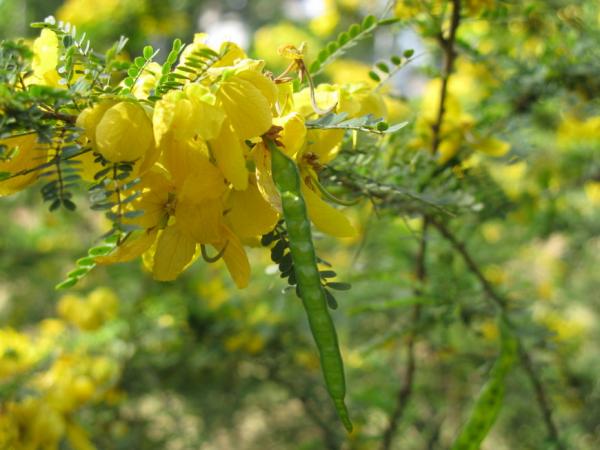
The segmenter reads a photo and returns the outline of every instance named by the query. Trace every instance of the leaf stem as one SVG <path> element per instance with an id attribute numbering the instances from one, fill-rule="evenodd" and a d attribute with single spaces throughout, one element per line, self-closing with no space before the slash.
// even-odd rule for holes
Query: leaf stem
<path id="1" fill-rule="evenodd" d="M 404 375 L 404 381 L 397 394 L 395 407 L 390 416 L 388 426 L 384 432 L 381 450 L 390 450 L 397 429 L 401 419 L 405 411 L 414 388 L 414 377 L 416 370 L 415 346 L 418 333 L 418 325 L 409 333 L 407 344 L 407 362 Z M 416 257 L 415 276 L 421 286 L 426 278 L 426 268 L 427 232 L 429 224 L 429 217 L 424 215 L 421 236 Z M 416 325 L 421 318 L 422 304 L 416 304 L 413 309 L 411 322 Z M 415 296 L 422 296 L 422 289 L 420 286 L 415 289 Z"/>
<path id="2" fill-rule="evenodd" d="M 549 437 L 556 445 L 559 450 L 565 450 L 558 429 L 552 416 L 552 411 L 548 397 L 539 375 L 534 369 L 532 359 L 521 340 L 517 337 L 519 344 L 519 353 L 521 363 L 534 389 L 538 406 L 542 414 L 544 423 Z M 499 294 L 485 277 L 463 243 L 452 233 L 448 227 L 436 219 L 431 217 L 430 222 L 437 230 L 452 246 L 461 256 L 470 271 L 478 280 L 487 296 L 497 307 L 503 314 L 507 313 L 507 300 Z"/>

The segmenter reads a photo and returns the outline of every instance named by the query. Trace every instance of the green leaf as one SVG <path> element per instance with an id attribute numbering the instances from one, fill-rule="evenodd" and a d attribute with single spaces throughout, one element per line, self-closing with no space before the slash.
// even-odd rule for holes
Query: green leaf
<path id="1" fill-rule="evenodd" d="M 148 45 L 143 48 L 143 56 L 146 60 L 150 60 L 153 56 L 154 51 L 153 47 Z"/>
<path id="2" fill-rule="evenodd" d="M 329 53 L 330 54 L 334 53 L 339 47 L 338 43 L 335 41 L 333 41 L 328 44 L 327 45 L 327 50 Z"/>
<path id="3" fill-rule="evenodd" d="M 413 56 L 414 54 L 414 49 L 408 49 L 403 52 L 403 56 L 406 58 L 409 58 Z"/>
<path id="4" fill-rule="evenodd" d="M 350 36 L 348 32 L 343 32 L 338 35 L 337 41 L 340 45 L 344 45 L 345 44 L 350 40 Z"/>
<path id="5" fill-rule="evenodd" d="M 383 62 L 380 62 L 374 65 L 384 73 L 390 73 L 390 69 L 387 64 Z"/>
<path id="6" fill-rule="evenodd" d="M 348 32 L 351 38 L 355 38 L 361 31 L 361 26 L 357 24 L 353 24 L 349 29 Z"/>
<path id="7" fill-rule="evenodd" d="M 380 76 L 375 72 L 371 70 L 371 71 L 368 72 L 368 76 L 373 80 L 377 82 L 380 82 L 381 80 Z"/>
<path id="8" fill-rule="evenodd" d="M 325 284 L 328 287 L 335 290 L 350 290 L 351 288 L 351 284 L 343 282 L 329 282 Z"/>
<path id="9" fill-rule="evenodd" d="M 78 282 L 78 278 L 67 278 L 67 279 L 56 285 L 55 288 L 57 290 L 67 289 L 72 287 Z"/>
<path id="10" fill-rule="evenodd" d="M 101 256 L 105 256 L 112 252 L 114 248 L 114 246 L 110 245 L 102 245 L 104 246 L 99 246 L 91 248 L 88 252 L 89 256 L 94 256 L 92 257 Z"/>
<path id="11" fill-rule="evenodd" d="M 89 257 L 83 257 L 77 260 L 76 262 L 77 266 L 81 267 L 85 267 L 92 268 L 96 265 L 95 259 L 92 257 L 87 256 Z"/>
<path id="12" fill-rule="evenodd" d="M 387 122 L 383 121 L 378 123 L 377 122 L 376 129 L 380 131 L 385 131 L 389 129 L 389 125 Z"/>
<path id="13" fill-rule="evenodd" d="M 67 274 L 67 277 L 70 278 L 79 278 L 89 272 L 89 269 L 86 267 L 83 267 L 73 270 Z"/>
<path id="14" fill-rule="evenodd" d="M 391 25 L 397 23 L 401 21 L 401 19 L 397 17 L 393 17 L 385 19 L 379 21 L 378 25 L 382 26 L 386 26 Z"/>
<path id="15" fill-rule="evenodd" d="M 339 306 L 337 301 L 333 295 L 329 290 L 324 288 L 327 304 L 329 308 L 334 310 L 338 308 L 338 306 Z"/>
<path id="16" fill-rule="evenodd" d="M 378 23 L 377 18 L 373 15 L 368 15 L 363 21 L 361 26 L 363 30 L 367 30 L 371 28 L 377 24 Z"/>
<path id="17" fill-rule="evenodd" d="M 71 199 L 63 198 L 62 203 L 65 208 L 70 211 L 75 211 L 76 209 L 76 205 L 73 201 L 69 200 Z"/>
<path id="18" fill-rule="evenodd" d="M 324 279 L 330 278 L 334 278 L 338 275 L 337 274 L 335 271 L 331 270 L 323 270 L 319 272 L 321 278 Z"/>

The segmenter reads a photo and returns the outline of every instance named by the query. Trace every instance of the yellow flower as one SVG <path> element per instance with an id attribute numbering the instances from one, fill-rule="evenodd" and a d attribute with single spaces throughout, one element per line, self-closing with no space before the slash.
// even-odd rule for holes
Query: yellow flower
<path id="1" fill-rule="evenodd" d="M 134 86 L 132 88 L 132 93 L 135 97 L 139 99 L 143 99 L 147 98 L 151 90 L 155 87 L 157 81 L 161 76 L 161 65 L 155 62 L 150 62 L 144 69 L 140 75 L 137 79 Z"/>
<path id="2" fill-rule="evenodd" d="M 177 91 L 172 91 L 168 93 L 156 104 L 152 118 L 155 141 L 160 147 L 166 139 L 184 141 L 195 138 L 197 136 L 203 139 L 213 139 L 219 135 L 221 126 L 225 118 L 225 114 L 221 108 L 215 105 L 216 99 L 205 86 L 197 85 L 188 85 L 183 92 Z"/>
<path id="3" fill-rule="evenodd" d="M 227 214 L 226 219 L 232 230 L 242 240 L 258 237 L 272 230 L 275 226 L 279 216 L 276 210 L 262 196 L 254 179 L 252 180 L 247 189 L 242 191 L 232 190 L 228 198 L 226 205 Z"/>
<path id="4" fill-rule="evenodd" d="M 319 155 L 311 152 L 314 147 L 307 145 L 298 145 L 299 140 L 306 135 L 306 129 L 297 122 L 302 120 L 299 115 L 293 113 L 275 120 L 283 129 L 281 143 L 284 144 L 289 143 L 290 149 L 283 148 L 282 150 L 295 160 L 298 166 L 302 183 L 301 187 L 306 204 L 309 217 L 316 227 L 323 232 L 336 237 L 356 237 L 356 231 L 346 216 L 339 210 L 330 205 L 322 199 L 316 185 L 317 175 L 314 165 L 330 161 L 333 157 L 330 152 L 320 161 Z M 270 166 L 271 162 L 270 152 L 263 143 L 258 143 L 252 153 L 255 163 L 258 189 L 266 201 L 277 211 L 281 211 L 281 201 L 277 190 L 272 179 Z"/>
<path id="5" fill-rule="evenodd" d="M 273 90 L 265 91 L 265 86 L 271 84 L 264 75 L 250 71 L 234 75 L 221 82 L 217 94 L 217 99 L 229 118 L 231 125 L 241 140 L 249 139 L 260 136 L 271 128 L 272 121 L 271 106 L 275 99 L 276 91 L 273 85 Z"/>
<path id="6" fill-rule="evenodd" d="M 58 61 L 59 42 L 56 33 L 47 28 L 43 28 L 39 37 L 35 39 L 33 46 L 33 56 L 32 65 L 33 75 L 27 79 L 28 84 L 37 84 L 55 87 L 59 87 L 59 76 L 56 68 Z"/>
<path id="7" fill-rule="evenodd" d="M 46 161 L 47 149 L 46 145 L 37 144 L 37 135 L 34 133 L 11 137 L 0 140 L 0 145 L 4 146 L 4 152 L 0 158 L 0 172 L 7 172 L 13 174 L 22 171 L 31 170 L 31 172 L 8 179 L 0 180 L 0 197 L 15 193 L 23 189 L 36 181 L 39 171 L 33 169 Z"/>
<path id="8" fill-rule="evenodd" d="M 163 158 L 164 167 L 158 165 L 144 175 L 140 184 L 141 195 L 130 207 L 134 210 L 144 211 L 143 215 L 130 221 L 145 228 L 132 234 L 109 256 L 96 259 L 98 263 L 105 264 L 128 261 L 143 254 L 146 266 L 151 270 L 155 279 L 162 281 L 173 280 L 197 258 L 198 244 L 214 246 L 219 251 L 223 251 L 223 257 L 236 283 L 241 287 L 247 284 L 250 270 L 245 252 L 238 238 L 224 222 L 224 196 L 227 191 L 227 185 L 219 169 L 210 162 L 207 155 L 189 142 L 172 141 Z"/>
<path id="9" fill-rule="evenodd" d="M 211 152 L 219 168 L 225 177 L 233 186 L 236 190 L 245 190 L 248 186 L 248 171 L 246 167 L 246 155 L 245 145 L 240 139 L 234 130 L 228 118 L 223 123 L 219 134 L 213 140 L 209 141 Z"/>
<path id="10" fill-rule="evenodd" d="M 273 124 L 283 128 L 279 134 L 279 140 L 283 145 L 283 151 L 292 158 L 305 146 L 306 142 L 307 131 L 303 117 L 297 112 L 293 112 L 282 117 L 278 117 L 273 120 Z"/>
<path id="11" fill-rule="evenodd" d="M 142 106 L 131 102 L 120 102 L 106 110 L 96 128 L 95 133 L 98 152 L 106 159 L 111 162 L 136 161 L 148 153 L 153 144 L 153 135 L 151 122 L 146 112 Z"/>

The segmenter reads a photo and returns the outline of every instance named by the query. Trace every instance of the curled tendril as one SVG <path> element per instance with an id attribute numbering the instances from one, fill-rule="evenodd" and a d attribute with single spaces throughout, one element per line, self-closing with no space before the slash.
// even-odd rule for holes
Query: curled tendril
<path id="1" fill-rule="evenodd" d="M 337 197 L 332 194 L 322 185 L 318 179 L 318 177 L 314 175 L 310 175 L 310 180 L 311 184 L 318 188 L 318 189 L 323 196 L 332 202 L 344 206 L 351 206 L 355 205 L 360 202 L 360 197 L 353 200 L 344 200 Z"/>
<path id="2" fill-rule="evenodd" d="M 218 260 L 222 258 L 227 248 L 229 241 L 226 241 L 226 242 L 222 249 L 214 256 L 209 256 L 207 252 L 205 244 L 201 244 L 201 254 L 203 259 L 208 263 L 214 263 L 218 261 Z"/>

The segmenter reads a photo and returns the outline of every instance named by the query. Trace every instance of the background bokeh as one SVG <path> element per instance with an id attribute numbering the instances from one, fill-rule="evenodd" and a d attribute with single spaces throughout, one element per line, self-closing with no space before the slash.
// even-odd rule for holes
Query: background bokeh
<path id="1" fill-rule="evenodd" d="M 284 285 L 264 248 L 251 249 L 253 276 L 249 289 L 237 290 L 221 264 L 198 263 L 175 282 L 155 283 L 138 262 L 97 269 L 68 295 L 52 288 L 102 232 L 104 224 L 97 214 L 80 207 L 77 214 L 46 212 L 36 191 L 31 189 L 0 201 L 0 401 L 41 391 L 17 413 L 34 423 L 39 436 L 69 435 L 62 448 L 97 449 L 378 449 L 404 375 L 406 339 L 416 326 L 421 331 L 416 346 L 417 367 L 411 399 L 392 447 L 405 450 L 449 448 L 497 353 L 498 329 L 480 286 L 445 240 L 433 232 L 428 235 L 427 274 L 423 313 L 418 324 L 411 322 L 415 286 L 414 265 L 420 221 L 408 211 L 375 208 L 365 201 L 347 210 L 363 233 L 358 240 L 341 241 L 317 235 L 318 251 L 353 288 L 338 295 L 339 309 L 334 314 L 348 371 L 349 404 L 357 429 L 350 437 L 344 434 L 329 403 L 300 301 Z M 463 138 L 449 151 L 479 176 L 462 178 L 459 166 L 427 193 L 436 202 L 467 206 L 451 222 L 490 282 L 506 296 L 544 384 L 566 449 L 600 449 L 600 276 L 600 54 L 600 5 L 594 0 L 575 2 L 560 0 L 467 0 L 457 43 L 459 54 L 450 86 L 452 102 L 446 113 Z M 175 36 L 189 43 L 195 33 L 206 32 L 212 45 L 233 39 L 277 74 L 286 66 L 276 50 L 281 44 L 307 42 L 309 62 L 336 35 L 369 14 L 381 14 L 388 5 L 401 22 L 378 31 L 318 76 L 321 82 L 377 84 L 368 76 L 373 64 L 413 48 L 416 58 L 383 86 L 390 123 L 407 120 L 410 124 L 391 140 L 383 156 L 397 165 L 380 171 L 394 174 L 400 187 L 414 188 L 430 167 L 413 156 L 427 146 L 426 120 L 442 58 L 437 36 L 446 1 L 361 2 L 356 0 L 229 0 L 225 1 L 155 0 L 0 0 L 0 39 L 37 36 L 28 24 L 52 14 L 86 32 L 96 49 L 105 49 L 122 34 L 130 39 L 126 50 L 135 57 L 148 42 L 166 55 Z M 558 448 L 548 439 L 533 391 L 524 372 L 516 367 L 509 376 L 502 414 L 482 448 L 488 450 Z M 14 428 L 0 405 L 0 437 Z"/>

